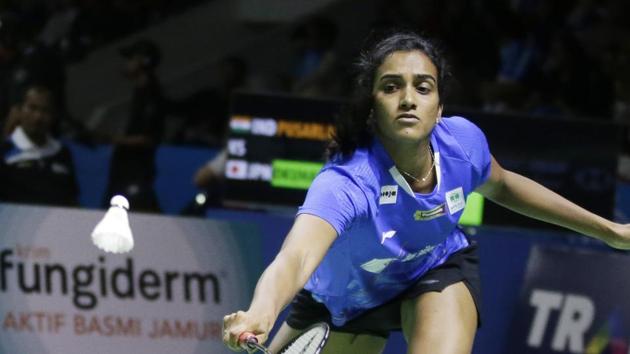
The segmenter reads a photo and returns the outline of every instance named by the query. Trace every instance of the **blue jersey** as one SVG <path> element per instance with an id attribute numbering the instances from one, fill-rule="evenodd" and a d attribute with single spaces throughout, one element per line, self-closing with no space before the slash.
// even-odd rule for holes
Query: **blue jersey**
<path id="1" fill-rule="evenodd" d="M 437 182 L 433 192 L 426 194 L 415 193 L 396 168 L 393 161 L 377 138 L 367 147 L 357 149 L 349 160 L 334 159 L 327 163 L 315 179 L 298 214 L 310 214 L 318 216 L 332 225 L 338 235 L 320 264 L 311 276 L 305 287 L 316 300 L 326 305 L 332 316 L 333 323 L 339 326 L 368 309 L 381 305 L 401 293 L 429 270 L 440 265 L 452 254 L 469 245 L 467 239 L 457 224 L 465 205 L 465 197 L 485 181 L 489 175 L 491 158 L 484 134 L 472 123 L 461 117 L 442 118 L 429 137 L 434 153 Z"/>

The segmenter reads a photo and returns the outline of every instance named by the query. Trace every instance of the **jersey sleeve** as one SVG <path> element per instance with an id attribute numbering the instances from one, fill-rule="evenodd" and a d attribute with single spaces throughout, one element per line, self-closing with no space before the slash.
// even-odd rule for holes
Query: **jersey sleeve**
<path id="1" fill-rule="evenodd" d="M 342 235 L 345 230 L 349 228 L 355 219 L 366 213 L 368 206 L 366 196 L 356 183 L 349 177 L 333 169 L 325 169 L 315 178 L 308 191 L 304 203 L 299 209 L 297 214 L 309 214 L 317 216 L 329 223 L 336 231 L 338 235 Z"/>
<path id="2" fill-rule="evenodd" d="M 482 130 L 470 121 L 462 117 L 454 116 L 447 119 L 449 129 L 451 133 L 459 143 L 473 167 L 473 179 L 472 183 L 473 189 L 483 184 L 489 177 L 491 169 L 491 155 L 486 137 Z"/>

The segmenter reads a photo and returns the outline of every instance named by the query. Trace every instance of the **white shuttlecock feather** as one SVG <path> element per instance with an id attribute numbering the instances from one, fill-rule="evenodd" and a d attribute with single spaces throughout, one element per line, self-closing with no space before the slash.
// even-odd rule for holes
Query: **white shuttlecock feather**
<path id="1" fill-rule="evenodd" d="M 134 242 L 128 218 L 129 203 L 125 197 L 116 194 L 110 201 L 110 207 L 101 221 L 95 227 L 91 235 L 93 243 L 100 249 L 107 252 L 116 253 L 125 253 L 130 251 L 134 246 Z"/>

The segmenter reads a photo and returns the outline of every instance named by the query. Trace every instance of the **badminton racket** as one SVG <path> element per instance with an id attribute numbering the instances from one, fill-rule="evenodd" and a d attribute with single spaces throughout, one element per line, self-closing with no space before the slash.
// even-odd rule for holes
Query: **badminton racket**
<path id="1" fill-rule="evenodd" d="M 325 323 L 318 323 L 310 327 L 279 350 L 277 354 L 319 354 L 325 345 L 329 335 L 329 326 Z M 240 346 L 244 349 L 250 351 L 254 350 L 266 354 L 271 354 L 267 348 L 260 344 L 254 334 L 249 332 L 244 332 L 239 337 Z"/>

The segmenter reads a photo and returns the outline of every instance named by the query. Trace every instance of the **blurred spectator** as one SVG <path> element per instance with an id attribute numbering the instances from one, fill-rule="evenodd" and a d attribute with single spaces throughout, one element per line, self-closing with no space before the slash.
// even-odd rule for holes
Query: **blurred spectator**
<path id="1" fill-rule="evenodd" d="M 202 90 L 186 101 L 189 108 L 189 118 L 182 131 L 178 141 L 188 143 L 201 143 L 207 146 L 223 147 L 215 157 L 197 170 L 193 179 L 194 184 L 203 192 L 184 209 L 183 214 L 190 215 L 204 215 L 205 208 L 220 206 L 223 194 L 225 162 L 227 158 L 227 150 L 224 148 L 229 119 L 229 107 L 231 95 L 237 90 L 255 90 L 260 88 L 250 74 L 248 65 L 239 57 L 230 56 L 220 61 L 218 71 L 219 76 L 216 87 Z"/>
<path id="2" fill-rule="evenodd" d="M 109 184 L 103 206 L 108 206 L 110 197 L 116 194 L 122 194 L 126 196 L 135 210 L 156 212 L 160 210 L 153 186 L 155 175 L 155 151 L 162 138 L 165 112 L 165 100 L 162 93 L 161 85 L 156 74 L 156 69 L 161 59 L 161 51 L 153 41 L 146 39 L 141 39 L 120 49 L 120 53 L 125 58 L 123 73 L 133 86 L 133 93 L 126 127 L 122 135 L 112 137 L 113 150 L 110 171 Z"/>
<path id="3" fill-rule="evenodd" d="M 221 207 L 224 194 L 225 178 L 225 166 L 228 154 L 227 149 L 223 149 L 218 152 L 216 156 L 197 170 L 193 178 L 194 185 L 202 191 L 182 212 L 182 214 L 189 215 L 205 215 L 205 209 L 209 207 Z"/>
<path id="4" fill-rule="evenodd" d="M 566 23 L 572 30 L 577 31 L 589 30 L 595 25 L 599 23 L 609 15 L 604 1 L 584 0 L 579 0 L 574 2 L 574 5 L 567 15 Z"/>
<path id="5" fill-rule="evenodd" d="M 499 61 L 495 81 L 485 84 L 483 88 L 484 110 L 494 112 L 509 112 L 520 111 L 524 109 L 528 93 L 527 89 L 531 75 L 540 61 L 541 51 L 541 45 L 536 37 L 524 20 L 512 12 L 502 19 L 501 34 L 498 50 Z"/>
<path id="6" fill-rule="evenodd" d="M 222 148 L 213 159 L 209 161 L 196 172 L 194 178 L 194 184 L 201 189 L 207 189 L 211 187 L 221 185 L 223 182 L 225 171 L 225 165 L 227 158 L 227 150 Z"/>
<path id="7" fill-rule="evenodd" d="M 50 3 L 51 13 L 39 35 L 39 38 L 42 43 L 49 47 L 63 47 L 64 43 L 70 35 L 72 29 L 79 14 L 79 9 L 76 5 L 75 0 L 57 0 Z"/>
<path id="8" fill-rule="evenodd" d="M 52 137 L 51 130 L 55 117 L 55 109 L 52 91 L 43 86 L 33 85 L 26 89 L 19 104 L 13 108 L 10 124 L 14 126 L 8 139 L 4 140 L 0 149 L 2 160 L 0 164 L 0 200 L 9 202 L 30 203 L 51 205 L 74 206 L 78 204 L 78 188 L 76 183 L 74 166 L 70 152 L 67 147 L 58 140 Z"/>
<path id="9" fill-rule="evenodd" d="M 93 44 L 92 34 L 87 31 L 90 27 L 85 25 L 86 20 L 85 2 L 74 0 L 54 0 L 49 3 L 50 14 L 45 23 L 38 36 L 40 41 L 49 48 L 54 50 L 67 62 L 72 62 L 82 59 Z"/>
<path id="10" fill-rule="evenodd" d="M 541 81 L 552 82 L 558 89 L 557 95 L 559 100 L 566 111 L 575 116 L 580 116 L 594 118 L 612 119 L 612 114 L 614 98 L 614 85 L 612 80 L 602 68 L 601 61 L 597 58 L 591 58 L 585 51 L 580 43 L 569 32 L 561 32 L 552 37 L 551 47 L 547 56 L 541 67 Z"/>
<path id="11" fill-rule="evenodd" d="M 182 106 L 179 110 L 186 117 L 180 129 L 175 135 L 174 142 L 180 144 L 195 144 L 216 147 L 220 147 L 224 145 L 229 117 L 229 106 L 231 94 L 236 90 L 246 90 L 253 87 L 248 66 L 240 57 L 230 56 L 221 60 L 217 68 L 216 82 L 213 86 L 202 89 L 178 104 Z"/>
<path id="12" fill-rule="evenodd" d="M 17 61 L 19 36 L 18 19 L 16 16 L 10 13 L 0 13 L 0 125 L 4 126 L 4 120 L 9 111 L 11 105 L 10 92 L 11 83 L 13 78 L 13 67 Z"/>
<path id="13" fill-rule="evenodd" d="M 55 100 L 54 104 L 58 113 L 52 129 L 55 133 L 59 133 L 62 125 L 66 123 L 68 115 L 66 110 L 65 89 L 66 78 L 64 64 L 60 57 L 53 51 L 35 40 L 33 36 L 33 29 L 26 26 L 23 20 L 16 15 L 11 13 L 0 14 L 0 117 L 6 117 L 12 105 L 22 99 L 19 94 L 32 84 L 37 83 L 44 85 L 50 89 Z"/>
<path id="14" fill-rule="evenodd" d="M 540 46 L 535 35 L 523 24 L 520 18 L 514 16 L 504 22 L 503 36 L 500 41 L 499 54 L 500 62 L 497 77 L 497 81 L 515 83 L 524 82 L 528 74 L 532 72 L 533 67 L 536 63 L 540 53 Z"/>
<path id="15" fill-rule="evenodd" d="M 292 74 L 291 85 L 291 91 L 297 94 L 305 96 L 335 96 L 341 94 L 344 75 L 339 70 L 338 59 L 334 49 L 338 33 L 337 25 L 329 19 L 322 17 L 311 17 L 297 26 L 292 35 L 291 42 L 296 52 L 296 59 Z"/>
<path id="16" fill-rule="evenodd" d="M 450 83 L 448 101 L 450 105 L 455 105 L 472 107 L 481 106 L 481 93 L 479 89 L 479 83 L 495 80 L 500 61 L 498 53 L 501 31 L 497 30 L 497 20 L 505 16 L 505 8 L 495 5 L 490 6 L 485 1 L 481 6 L 479 1 L 461 0 L 453 1 L 439 2 L 440 7 L 437 11 L 435 18 L 439 20 L 439 25 L 433 34 L 447 44 L 446 48 L 450 54 L 449 61 L 452 65 L 453 75 L 454 80 Z M 424 17 L 432 16 L 429 14 Z"/>
<path id="17" fill-rule="evenodd" d="M 66 60 L 78 60 L 84 57 L 88 50 L 117 39 L 156 23 L 167 17 L 182 11 L 207 0 L 137 0 L 133 1 L 121 0 L 4 0 L 0 2 L 0 11 L 12 11 L 26 23 L 46 46 L 53 49 Z"/>

